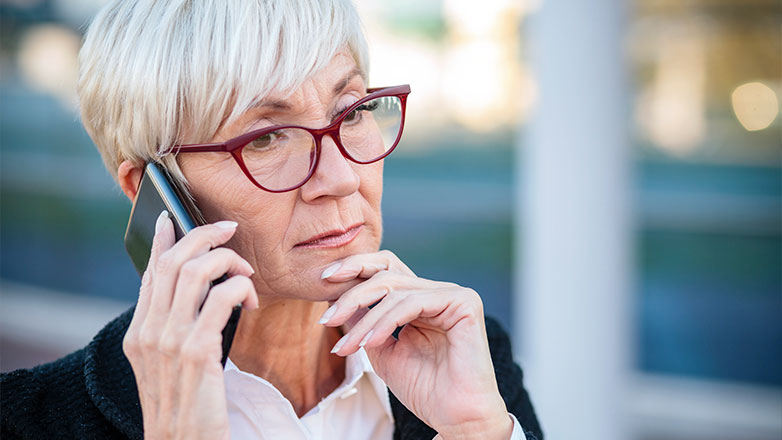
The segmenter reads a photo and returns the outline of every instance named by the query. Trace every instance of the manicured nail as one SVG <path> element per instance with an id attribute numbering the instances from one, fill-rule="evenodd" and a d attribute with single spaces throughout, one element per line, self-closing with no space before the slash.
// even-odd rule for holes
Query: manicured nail
<path id="1" fill-rule="evenodd" d="M 233 229 L 237 227 L 238 223 L 234 221 L 220 221 L 215 223 L 214 224 L 214 225 L 220 228 L 227 229 Z"/>
<path id="2" fill-rule="evenodd" d="M 369 340 L 373 335 L 374 334 L 374 330 L 370 330 L 364 337 L 359 344 L 359 347 L 363 347 Z"/>
<path id="3" fill-rule="evenodd" d="M 168 214 L 167 210 L 163 210 L 158 217 L 156 221 L 155 228 L 155 234 L 157 234 L 162 230 L 164 223 L 164 221 L 168 218 Z"/>
<path id="4" fill-rule="evenodd" d="M 348 339 L 348 335 L 346 334 L 337 342 L 333 348 L 332 347 L 331 353 L 336 353 L 340 350 L 347 340 Z"/>
<path id="5" fill-rule="evenodd" d="M 322 316 L 319 321 L 319 324 L 324 324 L 328 322 L 334 315 L 336 311 L 336 304 L 333 304 L 326 310 Z"/>
<path id="6" fill-rule="evenodd" d="M 335 263 L 324 270 L 322 274 L 321 279 L 325 279 L 336 273 L 339 268 L 340 268 L 342 264 L 340 263 Z"/>
<path id="7" fill-rule="evenodd" d="M 245 259 L 241 259 L 242 264 L 243 264 L 248 271 L 252 274 L 256 273 L 255 272 L 255 270 L 251 264 Z"/>

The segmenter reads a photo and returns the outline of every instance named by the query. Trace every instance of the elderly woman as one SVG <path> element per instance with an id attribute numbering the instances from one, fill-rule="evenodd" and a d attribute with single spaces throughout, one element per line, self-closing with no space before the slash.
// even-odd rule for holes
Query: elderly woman
<path id="1" fill-rule="evenodd" d="M 420 278 L 389 250 L 379 251 L 382 234 L 381 207 L 383 160 L 401 139 L 408 86 L 368 89 L 366 47 L 356 12 L 348 0 L 217 0 L 112 1 L 90 25 L 81 53 L 80 93 L 83 122 L 125 195 L 134 201 L 145 162 L 157 161 L 188 188 L 206 222 L 175 243 L 173 226 L 165 212 L 158 217 L 150 261 L 142 279 L 137 306 L 107 325 L 86 348 L 53 363 L 3 376 L 2 432 L 4 438 L 91 438 L 386 439 L 411 438 L 542 439 L 541 430 L 511 354 L 509 340 L 494 320 L 484 318 L 480 295 L 467 287 Z M 221 332 L 237 302 L 245 307 L 226 366 L 221 365 Z M 228 280 L 210 287 L 224 273 Z"/>

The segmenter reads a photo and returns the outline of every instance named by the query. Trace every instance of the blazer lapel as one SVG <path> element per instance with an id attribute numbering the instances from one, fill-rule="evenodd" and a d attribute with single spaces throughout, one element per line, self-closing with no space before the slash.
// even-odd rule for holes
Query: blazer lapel
<path id="1" fill-rule="evenodd" d="M 131 367 L 122 349 L 122 342 L 134 312 L 134 306 L 106 325 L 86 348 L 84 371 L 87 392 L 93 402 L 106 419 L 123 434 L 131 439 L 143 439 L 143 425 L 142 414 L 134 375 Z"/>

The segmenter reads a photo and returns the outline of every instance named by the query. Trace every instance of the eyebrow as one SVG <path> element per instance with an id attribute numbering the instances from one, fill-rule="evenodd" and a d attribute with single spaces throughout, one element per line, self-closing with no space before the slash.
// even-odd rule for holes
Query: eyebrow
<path id="1" fill-rule="evenodd" d="M 355 68 L 349 72 L 343 79 L 334 86 L 333 91 L 334 96 L 341 93 L 351 80 L 356 76 L 362 75 L 361 69 Z"/>
<path id="2" fill-rule="evenodd" d="M 354 68 L 333 87 L 332 91 L 333 95 L 337 95 L 343 91 L 355 76 L 363 76 L 362 71 L 358 68 Z M 261 107 L 270 107 L 276 110 L 290 110 L 290 106 L 287 102 L 280 100 L 282 101 L 273 101 L 261 104 Z"/>

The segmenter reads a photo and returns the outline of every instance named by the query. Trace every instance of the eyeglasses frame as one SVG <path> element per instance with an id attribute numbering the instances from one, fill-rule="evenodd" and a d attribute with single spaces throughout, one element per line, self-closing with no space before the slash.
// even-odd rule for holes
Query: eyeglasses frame
<path id="1" fill-rule="evenodd" d="M 354 103 L 339 115 L 336 120 L 324 128 L 318 129 L 295 125 L 278 125 L 251 131 L 221 143 L 193 144 L 174 145 L 169 152 L 178 153 L 201 152 L 227 152 L 231 154 L 244 173 L 254 185 L 263 190 L 273 193 L 281 193 L 297 189 L 305 184 L 314 174 L 319 163 L 322 137 L 326 135 L 331 137 L 343 157 L 359 164 L 368 164 L 376 162 L 385 158 L 395 149 L 401 138 L 404 127 L 406 108 L 406 99 L 411 90 L 409 84 L 396 86 L 367 89 L 368 94 Z M 274 131 L 290 128 L 302 129 L 310 133 L 315 141 L 315 155 L 307 175 L 300 183 L 284 189 L 276 190 L 269 189 L 257 182 L 245 164 L 242 155 L 243 148 L 256 138 Z M 400 99 L 401 109 L 401 118 L 399 132 L 392 146 L 384 154 L 377 158 L 369 161 L 358 161 L 350 155 L 342 144 L 339 133 L 342 122 L 350 113 L 364 103 L 380 97 L 396 97 Z"/>

